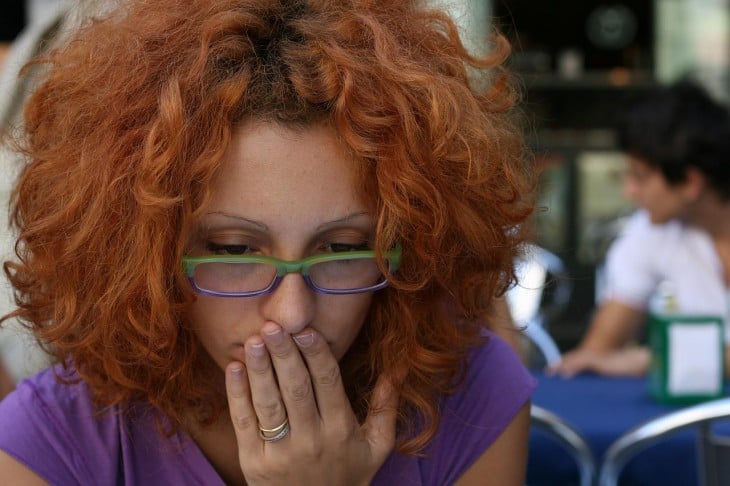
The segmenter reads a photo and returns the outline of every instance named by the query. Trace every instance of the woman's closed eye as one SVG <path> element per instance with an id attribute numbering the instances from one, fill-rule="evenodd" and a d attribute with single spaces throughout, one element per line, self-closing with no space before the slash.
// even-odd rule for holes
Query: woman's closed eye
<path id="1" fill-rule="evenodd" d="M 369 244 L 366 242 L 357 244 L 339 243 L 330 243 L 323 245 L 323 249 L 327 252 L 337 253 L 341 252 L 360 251 L 366 251 L 371 249 Z"/>
<path id="2" fill-rule="evenodd" d="M 253 251 L 251 246 L 246 244 L 220 244 L 212 242 L 206 242 L 206 250 L 215 255 L 241 255 L 250 253 Z"/>

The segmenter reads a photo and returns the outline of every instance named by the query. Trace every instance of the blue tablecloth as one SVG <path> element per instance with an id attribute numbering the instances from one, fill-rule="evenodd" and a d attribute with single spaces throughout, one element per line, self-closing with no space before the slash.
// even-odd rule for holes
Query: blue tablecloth
<path id="1" fill-rule="evenodd" d="M 646 378 L 609 378 L 586 373 L 570 379 L 547 376 L 540 372 L 533 372 L 539 383 L 533 397 L 533 403 L 553 412 L 577 428 L 586 438 L 599 465 L 604 453 L 613 441 L 631 428 L 649 419 L 680 408 L 658 403 L 650 397 Z M 627 464 L 621 477 L 620 485 L 659 485 L 663 486 L 672 485 L 691 486 L 697 483 L 696 433 L 688 430 L 672 435 L 663 441 L 651 446 Z M 560 486 L 578 484 L 578 473 L 574 462 L 561 448 L 542 431 L 533 430 L 531 434 L 527 482 L 531 486 Z"/>

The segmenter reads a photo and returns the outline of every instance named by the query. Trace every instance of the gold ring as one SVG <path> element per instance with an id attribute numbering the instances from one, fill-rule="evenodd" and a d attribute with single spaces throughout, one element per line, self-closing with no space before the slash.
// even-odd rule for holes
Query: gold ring
<path id="1" fill-rule="evenodd" d="M 289 424 L 288 416 L 281 424 L 271 429 L 262 428 L 260 424 L 259 423 L 259 428 L 258 426 L 260 432 L 264 438 L 263 434 L 277 434 L 279 433 L 289 425 Z"/>
<path id="2" fill-rule="evenodd" d="M 281 425 L 276 427 L 269 429 L 264 428 L 259 425 L 259 434 L 262 439 L 267 442 L 274 442 L 278 441 L 282 439 L 288 434 L 290 430 L 288 416 Z M 273 435 L 267 435 L 265 434 L 275 434 Z"/>

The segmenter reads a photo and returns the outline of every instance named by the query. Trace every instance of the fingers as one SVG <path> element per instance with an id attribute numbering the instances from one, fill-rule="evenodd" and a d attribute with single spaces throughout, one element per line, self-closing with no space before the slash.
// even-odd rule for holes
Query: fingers
<path id="1" fill-rule="evenodd" d="M 245 344 L 246 365 L 244 370 L 232 365 L 232 371 L 227 371 L 227 381 L 230 377 L 229 400 L 235 400 L 238 396 L 247 397 L 262 429 L 275 429 L 288 419 L 293 433 L 297 432 L 303 435 L 316 432 L 315 428 L 322 426 L 343 426 L 356 427 L 357 423 L 343 384 L 338 361 L 332 353 L 328 344 L 318 332 L 309 328 L 293 336 L 287 334 L 276 324 L 267 322 L 262 329 L 261 334 L 250 337 Z M 373 394 L 372 408 L 373 424 L 376 431 L 394 421 L 398 398 L 391 383 L 382 377 L 376 384 Z M 239 371 L 244 374 L 242 383 L 236 383 Z"/>
<path id="2" fill-rule="evenodd" d="M 233 361 L 227 366 L 225 372 L 225 377 L 229 411 L 235 434 L 242 454 L 251 454 L 256 447 L 260 447 L 261 440 L 258 435 L 258 427 L 259 421 L 251 401 L 250 391 L 244 367 L 240 362 Z"/>
<path id="3" fill-rule="evenodd" d="M 390 381 L 381 377 L 376 383 L 371 400 L 371 409 L 363 425 L 359 425 L 344 389 L 339 364 L 323 336 L 313 329 L 307 329 L 293 336 L 289 335 L 273 322 L 266 322 L 259 334 L 249 337 L 245 344 L 245 366 L 236 360 L 226 367 L 226 385 L 230 411 L 238 444 L 240 465 L 247 478 L 275 478 L 283 483 L 300 480 L 312 485 L 321 477 L 351 478 L 345 484 L 359 484 L 364 477 L 372 477 L 394 447 L 398 399 L 397 391 Z M 277 429 L 287 419 L 289 426 L 280 441 L 268 442 L 259 435 L 260 429 Z M 305 463 L 309 466 L 293 478 L 289 465 Z M 310 471 L 312 478 L 301 476 Z"/>
<path id="4" fill-rule="evenodd" d="M 312 329 L 307 329 L 292 337 L 307 365 L 320 417 L 323 422 L 337 427 L 355 423 L 349 400 L 345 392 L 341 376 L 339 363 L 332 353 L 327 343 L 320 334 Z"/>
<path id="5" fill-rule="evenodd" d="M 569 362 L 560 362 L 550 368 L 549 369 L 549 374 L 557 375 L 563 378 L 571 378 L 580 373 L 587 370 L 586 366 L 581 363 Z"/>
<path id="6" fill-rule="evenodd" d="M 332 354 L 327 344 L 320 334 L 309 328 L 295 336 L 288 335 L 276 324 L 269 322 L 264 325 L 260 335 L 251 336 L 245 343 L 246 369 L 250 397 L 254 411 L 261 429 L 275 430 L 288 419 L 292 435 L 311 437 L 317 434 L 323 418 L 329 413 L 328 418 L 342 423 L 348 419 L 356 425 L 340 376 L 339 364 Z"/>
<path id="7" fill-rule="evenodd" d="M 546 374 L 550 376 L 559 376 L 565 378 L 572 377 L 575 373 L 571 369 L 568 364 L 565 360 L 562 360 L 549 366 L 545 368 Z"/>
<path id="8" fill-rule="evenodd" d="M 266 430 L 274 430 L 287 420 L 287 411 L 283 403 L 276 377 L 268 352 L 263 341 L 260 336 L 253 336 L 245 343 L 246 365 L 251 397 L 260 428 Z"/>
<path id="9" fill-rule="evenodd" d="M 276 324 L 269 322 L 264 325 L 261 335 L 266 346 L 270 360 L 267 364 L 269 372 L 258 376 L 249 372 L 254 398 L 255 407 L 257 402 L 256 393 L 265 393 L 274 394 L 275 399 L 261 397 L 262 402 L 271 402 L 275 401 L 284 408 L 284 413 L 280 416 L 282 421 L 287 415 L 291 426 L 292 434 L 299 434 L 309 436 L 315 434 L 319 426 L 319 415 L 310 377 L 310 373 L 306 366 L 297 346 L 291 336 L 287 334 Z M 264 366 L 264 362 L 256 364 Z"/>
<path id="10" fill-rule="evenodd" d="M 311 329 L 307 329 L 292 337 L 308 367 L 320 417 L 324 429 L 331 432 L 324 435 L 331 438 L 333 434 L 348 434 L 368 442 L 368 453 L 375 463 L 380 464 L 385 460 L 395 444 L 398 401 L 399 397 L 395 386 L 382 375 L 376 383 L 372 394 L 370 411 L 361 429 L 364 434 L 354 432 L 360 428 L 344 389 L 338 361 L 332 353 L 327 343 L 319 333 Z"/>
<path id="11" fill-rule="evenodd" d="M 592 352 L 581 350 L 576 350 L 569 353 L 566 353 L 558 363 L 547 368 L 547 373 L 553 375 L 558 375 L 564 378 L 570 378 L 581 372 L 591 370 L 594 365 L 595 358 Z"/>

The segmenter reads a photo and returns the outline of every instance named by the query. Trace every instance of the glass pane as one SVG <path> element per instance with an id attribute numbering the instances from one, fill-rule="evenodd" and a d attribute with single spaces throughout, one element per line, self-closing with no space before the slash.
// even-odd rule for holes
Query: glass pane
<path id="1" fill-rule="evenodd" d="M 340 260 L 318 263 L 309 268 L 309 274 L 312 281 L 316 286 L 322 289 L 337 289 L 335 290 L 366 288 L 376 284 L 382 281 L 383 277 L 373 257 L 357 259 Z"/>
<path id="2" fill-rule="evenodd" d="M 194 277 L 197 286 L 203 289 L 221 292 L 235 292 L 263 290 L 275 279 L 277 269 L 272 265 L 261 263 L 215 263 L 204 263 L 197 266 Z"/>
<path id="3" fill-rule="evenodd" d="M 618 234 L 625 219 L 634 209 L 633 203 L 623 195 L 623 182 L 626 165 L 624 154 L 618 151 L 584 151 L 578 158 L 579 186 L 578 190 L 579 226 L 580 230 L 578 256 L 580 261 L 587 263 L 594 263 L 602 260 L 609 245 Z"/>

